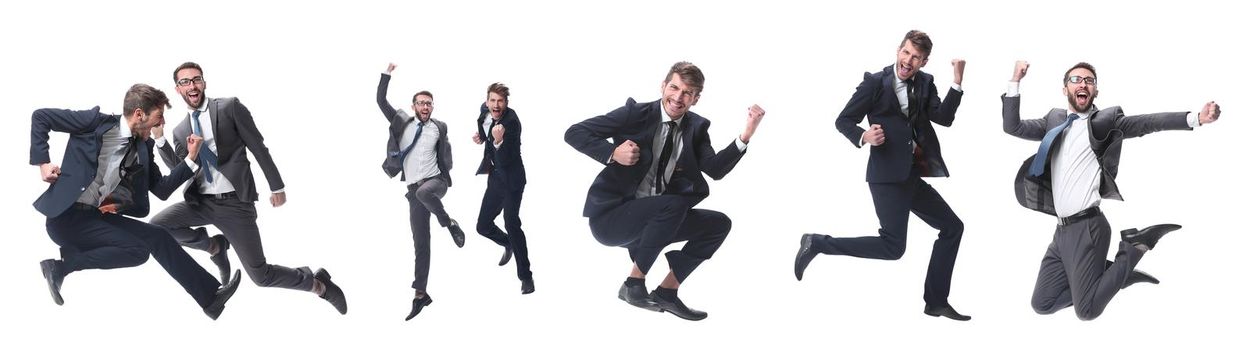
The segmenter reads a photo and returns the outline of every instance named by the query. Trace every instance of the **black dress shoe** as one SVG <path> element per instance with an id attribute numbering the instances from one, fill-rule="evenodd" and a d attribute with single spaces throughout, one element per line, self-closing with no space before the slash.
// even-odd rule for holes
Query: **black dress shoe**
<path id="1" fill-rule="evenodd" d="M 224 309 L 225 304 L 233 295 L 239 286 L 241 278 L 241 273 L 237 269 L 234 273 L 233 278 L 216 291 L 214 298 L 203 310 L 211 319 L 216 320 L 220 315 Z"/>
<path id="2" fill-rule="evenodd" d="M 465 235 L 463 231 L 455 220 L 451 220 L 451 222 L 448 227 L 449 230 L 454 242 L 458 248 L 462 248 L 465 243 Z"/>
<path id="3" fill-rule="evenodd" d="M 1153 249 L 1159 239 L 1166 234 L 1181 228 L 1181 225 L 1169 224 L 1161 224 L 1148 227 L 1139 231 L 1135 227 L 1121 231 L 1121 235 L 1123 240 L 1135 245 L 1140 244 L 1145 246 L 1149 249 Z"/>
<path id="4" fill-rule="evenodd" d="M 686 306 L 679 298 L 675 297 L 671 300 L 660 295 L 656 292 L 651 292 L 650 297 L 662 312 L 668 312 L 680 318 L 688 320 L 696 321 L 705 319 L 709 315 L 705 312 L 692 309 Z"/>
<path id="5" fill-rule="evenodd" d="M 932 305 L 926 305 L 924 311 L 925 314 L 935 317 L 945 317 L 959 321 L 968 321 L 972 317 L 960 314 L 949 305 L 934 306 Z"/>
<path id="6" fill-rule="evenodd" d="M 521 293 L 524 294 L 529 294 L 535 292 L 535 287 L 532 278 L 522 280 Z"/>
<path id="7" fill-rule="evenodd" d="M 813 250 L 812 247 L 816 234 L 805 234 L 801 237 L 800 246 L 795 260 L 794 271 L 796 278 L 801 281 L 805 270 L 810 263 L 818 253 Z"/>
<path id="8" fill-rule="evenodd" d="M 314 273 L 314 278 L 322 283 L 325 289 L 320 297 L 321 298 L 327 301 L 341 314 L 346 314 L 347 310 L 347 303 L 343 292 L 339 286 L 332 282 L 330 274 L 324 269 L 319 269 Z"/>
<path id="9" fill-rule="evenodd" d="M 40 262 L 41 270 L 42 274 L 45 279 L 54 302 L 58 305 L 63 305 L 64 301 L 60 293 L 60 289 L 64 279 L 65 275 L 63 264 L 60 260 L 54 259 L 48 259 Z"/>
<path id="10" fill-rule="evenodd" d="M 425 306 L 432 304 L 432 299 L 428 294 L 420 298 L 414 298 L 412 301 L 412 308 L 410 312 L 405 319 L 405 321 L 410 320 L 416 316 L 422 311 Z"/>
<path id="11" fill-rule="evenodd" d="M 229 241 L 222 235 L 217 235 L 210 238 L 218 243 L 218 253 L 210 256 L 210 260 L 219 268 L 220 279 L 224 284 L 230 276 L 230 262 L 227 252 L 230 247 Z M 196 230 L 206 230 L 203 228 L 199 228 Z"/>
<path id="12" fill-rule="evenodd" d="M 511 259 L 513 254 L 512 250 L 510 246 L 503 246 L 504 250 L 503 254 L 498 264 L 498 266 L 503 266 L 507 264 Z"/>
<path id="13" fill-rule="evenodd" d="M 660 310 L 656 304 L 648 295 L 645 286 L 630 286 L 626 284 L 623 284 L 618 293 L 618 298 L 636 307 L 659 312 Z"/>

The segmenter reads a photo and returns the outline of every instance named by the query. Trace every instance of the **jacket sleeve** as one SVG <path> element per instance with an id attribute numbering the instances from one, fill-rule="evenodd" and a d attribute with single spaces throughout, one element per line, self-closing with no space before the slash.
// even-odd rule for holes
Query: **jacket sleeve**
<path id="1" fill-rule="evenodd" d="M 49 148 L 48 142 L 51 131 L 56 131 L 74 134 L 79 133 L 90 133 L 98 126 L 102 119 L 98 111 L 99 106 L 89 110 L 74 111 L 65 109 L 54 109 L 48 108 L 36 110 L 32 113 L 31 128 L 30 165 L 37 165 L 50 163 Z"/>
<path id="2" fill-rule="evenodd" d="M 285 185 L 268 149 L 264 143 L 263 135 L 259 131 L 249 110 L 239 101 L 236 100 L 229 104 L 232 115 L 231 119 L 236 125 L 236 129 L 239 131 L 241 140 L 256 159 L 260 166 L 269 184 L 270 191 L 275 191 L 284 189 Z"/>
<path id="3" fill-rule="evenodd" d="M 858 125 L 866 116 L 871 109 L 879 86 L 878 82 L 874 79 L 870 73 L 865 73 L 864 79 L 856 89 L 851 98 L 847 104 L 835 120 L 835 125 L 838 131 L 842 133 L 851 143 L 857 147 L 862 147 L 860 141 L 865 130 Z"/>
<path id="4" fill-rule="evenodd" d="M 607 140 L 615 136 L 628 122 L 636 106 L 636 102 L 631 98 L 626 101 L 625 105 L 604 115 L 593 117 L 572 125 L 567 129 L 564 137 L 566 142 L 575 149 L 602 164 L 608 164 L 616 146 Z"/>
<path id="5" fill-rule="evenodd" d="M 1002 97 L 1003 107 L 1002 113 L 1003 123 L 1003 129 L 1005 133 L 1023 139 L 1035 141 L 1041 141 L 1047 131 L 1045 127 L 1045 118 L 1025 120 L 1020 120 L 1020 96 L 1007 97 L 1005 93 Z"/>

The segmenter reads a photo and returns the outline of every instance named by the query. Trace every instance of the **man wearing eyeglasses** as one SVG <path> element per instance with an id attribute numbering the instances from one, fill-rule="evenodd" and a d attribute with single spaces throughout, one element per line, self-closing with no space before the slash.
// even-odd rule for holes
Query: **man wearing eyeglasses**
<path id="1" fill-rule="evenodd" d="M 199 170 L 185 191 L 185 200 L 168 207 L 152 219 L 152 223 L 167 228 L 174 237 L 185 246 L 208 252 L 224 277 L 230 265 L 227 250 L 233 246 L 240 261 L 252 281 L 262 287 L 275 287 L 312 292 L 332 304 L 339 313 L 346 314 L 347 306 L 343 293 L 325 269 L 318 269 L 315 273 L 308 267 L 291 268 L 270 263 L 266 260 L 256 219 L 257 213 L 254 203 L 258 198 L 247 151 L 256 157 L 272 191 L 269 202 L 276 208 L 286 203 L 285 186 L 250 112 L 236 97 L 208 99 L 205 95 L 206 85 L 201 66 L 193 62 L 186 62 L 176 68 L 172 76 L 186 105 L 185 116 L 173 131 L 173 147 L 163 139 L 163 127 L 153 128 L 153 135 L 166 163 L 170 164 L 189 152 L 191 146 L 181 140 L 189 135 L 199 135 L 205 140 L 200 146 Z M 223 234 L 210 237 L 204 225 L 215 225 Z"/>
<path id="2" fill-rule="evenodd" d="M 391 107 L 386 98 L 391 74 L 396 67 L 392 62 L 381 76 L 377 90 L 376 101 L 388 123 L 390 136 L 387 142 L 387 156 L 381 166 L 389 178 L 400 174 L 400 180 L 407 184 L 407 198 L 410 211 L 410 225 L 413 236 L 415 254 L 412 308 L 404 321 L 411 320 L 433 301 L 427 290 L 428 275 L 430 266 L 430 215 L 435 216 L 441 227 L 447 227 L 457 247 L 463 247 L 465 240 L 464 232 L 455 220 L 449 217 L 441 200 L 451 185 L 450 171 L 453 164 L 446 123 L 431 117 L 433 109 L 433 94 L 423 90 L 412 96 L 412 108 L 416 116 L 411 116 L 404 110 Z"/>
<path id="3" fill-rule="evenodd" d="M 718 181 L 727 175 L 743 156 L 752 137 L 766 112 L 756 104 L 748 107 L 746 129 L 718 153 L 712 146 L 708 131 L 711 121 L 688 110 L 699 101 L 705 80 L 701 69 L 688 62 L 678 62 L 671 67 L 661 85 L 661 99 L 646 103 L 636 103 L 631 97 L 623 106 L 604 115 L 590 118 L 569 127 L 564 135 L 566 143 L 605 166 L 593 183 L 586 198 L 583 215 L 588 217 L 591 233 L 601 244 L 626 248 L 633 263 L 632 270 L 618 292 L 618 298 L 633 306 L 653 311 L 667 312 L 683 319 L 697 321 L 707 318 L 708 313 L 687 307 L 677 294 L 681 283 L 703 262 L 711 258 L 727 237 L 732 223 L 728 216 L 720 212 L 693 208 L 710 194 L 704 173 Z M 665 253 L 670 271 L 654 291 L 648 294 L 645 285 L 646 275 L 665 246 L 685 240 L 683 248 Z"/>
<path id="4" fill-rule="evenodd" d="M 517 114 L 508 104 L 510 89 L 502 83 L 494 83 L 488 86 L 486 100 L 481 107 L 477 121 L 478 131 L 472 136 L 475 144 L 484 144 L 483 156 L 476 174 L 488 174 L 487 188 L 483 196 L 476 229 L 478 233 L 503 247 L 505 251 L 498 265 L 504 266 L 515 251 L 517 275 L 521 282 L 521 294 L 529 294 L 535 291 L 525 235 L 522 229 L 519 214 L 522 197 L 527 180 L 521 153 L 521 123 Z M 506 231 L 499 228 L 493 221 L 503 212 Z"/>
<path id="5" fill-rule="evenodd" d="M 131 267 L 143 264 L 150 254 L 193 298 L 210 318 L 216 320 L 239 285 L 239 272 L 224 286 L 194 261 L 163 228 L 133 219 L 146 216 L 149 211 L 148 191 L 164 201 L 197 170 L 198 149 L 189 150 L 184 161 L 176 162 L 168 176 L 162 176 L 152 153 L 154 143 L 148 139 L 150 129 L 164 123 L 163 114 L 170 102 L 164 93 L 148 85 L 136 84 L 126 93 L 123 105 L 124 117 L 100 113 L 98 107 L 90 110 L 39 109 L 32 114 L 30 164 L 39 166 L 43 180 L 51 184 L 33 205 L 46 217 L 49 236 L 61 247 L 61 259 L 47 259 L 39 264 L 55 304 L 64 303 L 60 290 L 66 276 L 74 271 Z M 62 168 L 50 162 L 48 141 L 51 130 L 71 134 L 66 149 Z M 199 145 L 203 139 L 191 134 L 185 138 L 188 144 Z"/>
<path id="6" fill-rule="evenodd" d="M 872 259 L 896 260 L 901 258 L 906 249 L 909 215 L 913 213 L 928 225 L 940 231 L 933 246 L 924 287 L 924 314 L 967 322 L 971 317 L 958 313 L 948 302 L 952 275 L 964 227 L 963 223 L 937 191 L 925 181 L 923 177 L 949 177 L 933 123 L 950 128 L 963 95 L 961 85 L 965 62 L 961 59 L 952 59 L 953 81 L 944 101 L 940 100 L 933 76 L 919 70 L 927 64 L 933 44 L 927 33 L 912 29 L 899 44 L 896 63 L 877 73 L 865 73 L 863 80 L 835 121 L 836 128 L 857 147 L 870 146 L 866 178 L 880 225 L 879 236 L 836 238 L 821 234 L 803 234 L 793 270 L 800 281 L 808 265 L 818 254 L 841 255 Z M 867 116 L 870 125 L 868 131 L 857 125 Z"/>
<path id="7" fill-rule="evenodd" d="M 1090 320 L 1098 317 L 1120 289 L 1139 282 L 1159 283 L 1157 279 L 1134 268 L 1146 252 L 1153 249 L 1162 236 L 1178 229 L 1180 225 L 1166 224 L 1122 231 L 1114 261 L 1105 261 L 1112 233 L 1108 222 L 1099 208 L 1101 198 L 1123 200 L 1115 183 L 1123 140 L 1165 130 L 1187 130 L 1216 121 L 1220 114 L 1220 106 L 1214 102 L 1207 102 L 1199 113 L 1177 112 L 1126 116 L 1119 106 L 1099 110 L 1094 104 L 1099 84 L 1094 67 L 1086 62 L 1077 63 L 1064 73 L 1063 91 L 1068 101 L 1067 109 L 1053 109 L 1040 119 L 1021 120 L 1019 82 L 1026 74 L 1030 64 L 1024 61 L 1017 61 L 1007 91 L 1003 96 L 1003 128 L 1006 133 L 1026 140 L 1041 141 L 1037 151 L 1022 164 L 1015 180 L 1016 197 L 1022 206 L 1057 217 L 1058 221 L 1051 243 L 1044 254 L 1032 298 L 1032 307 L 1038 314 L 1051 314 L 1072 305 L 1079 320 Z"/>

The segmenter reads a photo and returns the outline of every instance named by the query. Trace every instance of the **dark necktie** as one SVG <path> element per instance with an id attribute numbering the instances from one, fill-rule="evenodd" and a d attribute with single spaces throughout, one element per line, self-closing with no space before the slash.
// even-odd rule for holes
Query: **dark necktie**
<path id="1" fill-rule="evenodd" d="M 136 137 L 128 138 L 124 147 L 124 152 L 120 161 L 118 181 L 107 196 L 101 201 L 101 206 L 112 204 L 116 204 L 119 206 L 118 211 L 122 211 L 126 207 L 133 203 L 133 180 L 140 167 L 137 155 L 139 145 L 142 141 Z"/>
<path id="2" fill-rule="evenodd" d="M 486 129 L 487 138 L 490 142 L 492 146 L 495 144 L 495 140 L 493 135 L 493 131 L 494 127 L 498 124 L 498 121 L 492 118 L 491 120 L 490 127 Z"/>
<path id="3" fill-rule="evenodd" d="M 1045 165 L 1052 147 L 1054 140 L 1080 116 L 1074 113 L 1069 115 L 1065 122 L 1060 125 L 1053 128 L 1046 133 L 1039 147 L 1038 151 L 1031 164 L 1029 170 L 1029 175 L 1036 177 L 1043 176 Z"/>
<path id="4" fill-rule="evenodd" d="M 669 121 L 664 123 L 668 126 L 668 133 L 665 138 L 665 141 L 660 154 L 658 165 L 656 169 L 655 177 L 656 193 L 660 195 L 664 193 L 666 181 L 664 175 L 669 161 L 672 155 L 674 146 L 674 139 L 677 134 L 676 125 L 678 124 L 674 121 Z"/>
<path id="5" fill-rule="evenodd" d="M 903 81 L 907 87 L 908 110 L 908 115 L 909 122 L 914 123 L 917 118 L 919 110 L 918 99 L 914 92 L 914 78 Z"/>
<path id="6" fill-rule="evenodd" d="M 399 155 L 399 157 L 401 164 L 401 181 L 406 181 L 406 168 L 402 166 L 402 162 L 406 161 L 406 158 L 415 147 L 423 131 L 424 123 L 414 119 L 417 124 L 417 128 L 413 138 L 411 144 L 406 147 Z"/>
<path id="7" fill-rule="evenodd" d="M 198 157 L 198 162 L 201 167 L 204 168 L 202 172 L 205 176 L 205 180 L 209 183 L 213 183 L 213 179 L 209 169 L 215 169 L 218 163 L 217 155 L 209 148 L 207 142 L 202 142 L 200 151 Z M 196 136 L 204 137 L 203 131 L 198 117 L 201 113 L 198 109 L 193 112 L 191 116 L 193 131 Z"/>

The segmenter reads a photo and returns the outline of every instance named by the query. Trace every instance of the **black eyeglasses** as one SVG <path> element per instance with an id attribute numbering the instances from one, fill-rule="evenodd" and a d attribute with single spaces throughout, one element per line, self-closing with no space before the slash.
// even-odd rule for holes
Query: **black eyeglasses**
<path id="1" fill-rule="evenodd" d="M 203 84 L 204 80 L 201 76 L 197 76 L 192 78 L 185 78 L 177 80 L 176 84 L 180 86 L 188 86 L 193 83 L 198 84 Z"/>
<path id="2" fill-rule="evenodd" d="M 1067 78 L 1067 83 L 1075 84 L 1079 83 L 1083 81 L 1089 85 L 1097 85 L 1097 78 L 1092 77 L 1071 76 Z"/>
<path id="3" fill-rule="evenodd" d="M 419 106 L 432 106 L 433 102 L 431 101 L 418 101 L 414 103 Z"/>

